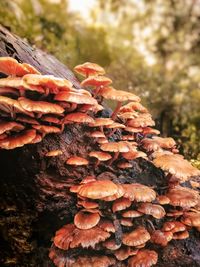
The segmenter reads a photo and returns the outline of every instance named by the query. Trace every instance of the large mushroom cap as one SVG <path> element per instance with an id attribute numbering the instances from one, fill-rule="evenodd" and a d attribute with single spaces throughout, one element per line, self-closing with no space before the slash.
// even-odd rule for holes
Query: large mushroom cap
<path id="1" fill-rule="evenodd" d="M 75 71 L 80 74 L 87 77 L 87 76 L 94 75 L 104 75 L 105 73 L 104 69 L 100 66 L 99 65 L 94 63 L 86 62 L 86 63 L 78 65 L 74 68 Z"/>
<path id="2" fill-rule="evenodd" d="M 163 207 L 162 206 L 150 203 L 143 203 L 139 206 L 138 211 L 143 213 L 145 214 L 152 215 L 154 218 L 159 219 L 163 218 L 164 217 L 166 213 Z"/>
<path id="3" fill-rule="evenodd" d="M 115 89 L 111 87 L 107 87 L 105 88 L 101 88 L 98 93 L 98 94 L 102 96 L 106 99 L 115 100 L 120 102 L 129 101 L 135 101 L 139 102 L 140 100 L 140 98 L 134 94 L 126 91 L 118 90 Z"/>
<path id="4" fill-rule="evenodd" d="M 189 177 L 194 176 L 200 175 L 200 170 L 199 170 L 194 167 L 186 160 L 180 155 L 176 154 L 163 154 L 163 155 L 156 157 L 153 161 L 153 162 L 155 165 L 163 170 L 168 172 L 172 174 L 177 178 L 179 178 L 182 182 L 186 181 Z"/>
<path id="5" fill-rule="evenodd" d="M 138 227 L 138 228 L 129 233 L 125 233 L 123 236 L 122 241 L 123 244 L 129 246 L 138 246 L 145 243 L 149 240 L 150 240 L 150 235 L 147 230 L 143 227 Z"/>
<path id="6" fill-rule="evenodd" d="M 34 101 L 24 97 L 20 97 L 18 100 L 23 109 L 30 112 L 42 113 L 44 114 L 49 113 L 58 114 L 62 114 L 64 111 L 64 109 L 60 106 L 57 104 L 52 103 L 43 101 Z"/>
<path id="7" fill-rule="evenodd" d="M 136 255 L 136 256 L 131 257 L 128 261 L 128 267 L 150 267 L 156 264 L 158 259 L 158 255 L 155 251 L 146 249 L 142 249 L 144 250 L 140 250 Z"/>
<path id="8" fill-rule="evenodd" d="M 132 201 L 141 202 L 152 202 L 156 197 L 156 193 L 154 190 L 147 186 L 140 184 L 136 183 L 134 184 L 124 184 L 123 187 L 125 191 L 124 196 Z"/>
<path id="9" fill-rule="evenodd" d="M 78 193 L 80 196 L 89 198 L 94 199 L 101 199 L 105 197 L 111 196 L 118 193 L 118 186 L 111 181 L 109 180 L 103 180 L 101 181 L 97 181 L 85 184 L 81 186 L 79 191 Z"/>
<path id="10" fill-rule="evenodd" d="M 34 130 L 27 130 L 13 136 L 10 136 L 2 140 L 0 140 L 0 148 L 10 150 L 15 148 L 24 146 L 26 144 L 30 144 L 32 140 L 36 137 L 36 131 Z"/>
<path id="11" fill-rule="evenodd" d="M 167 221 L 169 222 L 165 222 L 163 225 L 162 229 L 163 231 L 167 231 L 167 232 L 169 231 L 173 233 L 180 232 L 182 232 L 186 230 L 186 226 L 182 223 L 178 221 Z"/>
<path id="12" fill-rule="evenodd" d="M 56 232 L 54 239 L 54 245 L 59 248 L 64 250 L 68 250 L 71 242 L 73 239 L 73 235 L 74 231 L 76 228 L 74 224 L 68 224 L 66 225 L 65 225 L 60 229 Z"/>
<path id="13" fill-rule="evenodd" d="M 84 86 L 92 86 L 96 87 L 103 86 L 107 86 L 112 83 L 112 80 L 107 77 L 103 76 L 91 76 L 81 82 L 81 85 Z"/>
<path id="14" fill-rule="evenodd" d="M 80 211 L 75 215 L 74 219 L 74 223 L 77 228 L 82 229 L 89 229 L 97 225 L 100 219 L 100 215 L 97 213 L 88 213 Z"/>

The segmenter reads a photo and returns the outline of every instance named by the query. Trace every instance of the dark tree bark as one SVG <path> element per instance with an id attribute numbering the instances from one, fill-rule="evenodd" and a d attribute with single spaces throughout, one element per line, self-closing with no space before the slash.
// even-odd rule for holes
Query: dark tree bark
<path id="1" fill-rule="evenodd" d="M 98 179 L 109 179 L 116 182 L 125 183 L 139 182 L 144 184 L 153 186 L 157 192 L 162 193 L 166 184 L 163 172 L 159 170 L 152 164 L 142 159 L 133 160 L 133 169 L 126 171 L 117 171 L 106 165 L 100 165 L 95 170 L 90 166 L 86 168 L 81 167 L 73 168 L 66 167 L 65 161 L 71 155 L 78 155 L 86 157 L 89 151 L 95 149 L 96 145 L 95 141 L 88 138 L 89 128 L 85 126 L 76 125 L 69 125 L 62 134 L 48 135 L 41 143 L 33 145 L 29 145 L 10 151 L 0 150 L 0 266 L 40 267 L 53 266 L 48 257 L 48 250 L 52 244 L 51 239 L 54 235 L 55 231 L 65 224 L 71 222 L 74 215 L 77 211 L 75 198 L 69 191 L 70 186 L 79 182 L 87 175 L 96 175 Z M 70 70 L 53 57 L 37 49 L 33 49 L 26 43 L 18 37 L 14 36 L 1 26 L 0 31 L 0 56 L 12 56 L 20 61 L 29 63 L 36 67 L 44 74 L 53 74 L 59 77 L 64 77 L 70 80 L 76 88 L 79 88 L 79 84 Z M 189 239 L 182 241 L 173 241 L 165 249 L 155 248 L 159 252 L 160 256 L 157 266 L 161 267 L 194 266 L 200 266 L 200 256 L 199 258 L 200 245 L 199 234 L 191 231 Z M 46 151 L 61 148 L 65 152 L 61 156 L 48 159 L 44 157 Z M 121 131 L 117 131 L 113 138 L 119 137 Z M 155 221 L 155 225 L 159 224 Z M 98 114 L 102 116 L 105 114 Z"/>

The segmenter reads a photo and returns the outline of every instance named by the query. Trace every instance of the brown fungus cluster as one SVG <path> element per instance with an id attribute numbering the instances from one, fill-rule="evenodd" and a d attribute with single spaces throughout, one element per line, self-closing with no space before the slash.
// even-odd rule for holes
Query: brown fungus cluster
<path id="1" fill-rule="evenodd" d="M 23 63 L 22 64 L 11 58 L 0 58 L 0 71 L 9 77 L 0 79 L 0 149 L 13 149 L 28 144 L 40 142 L 48 133 L 59 134 L 70 124 L 84 124 L 89 140 L 93 141 L 95 149 L 84 156 L 76 153 L 65 159 L 65 167 L 70 169 L 87 168 L 89 176 L 83 177 L 81 182 L 70 187 L 70 191 L 76 198 L 77 212 L 74 216 L 73 220 L 57 231 L 53 240 L 53 245 L 49 253 L 49 257 L 57 267 L 100 267 L 109 266 L 148 267 L 156 264 L 159 258 L 159 250 L 173 240 L 179 240 L 188 238 L 191 231 L 200 231 L 200 196 L 197 190 L 198 184 L 189 178 L 200 175 L 200 171 L 196 169 L 178 153 L 175 141 L 171 138 L 164 138 L 159 136 L 159 131 L 153 128 L 155 124 L 149 112 L 140 102 L 140 98 L 132 93 L 114 89 L 111 85 L 112 81 L 106 77 L 104 69 L 96 64 L 88 62 L 75 67 L 75 71 L 85 77 L 81 84 L 85 89 L 75 90 L 70 81 L 46 75 L 42 75 L 30 65 Z M 102 166 L 121 171 L 133 169 L 134 161 L 138 158 L 143 158 L 162 170 L 165 175 L 167 187 L 162 192 L 141 183 L 122 184 L 104 178 L 100 179 L 95 176 L 96 169 L 100 172 Z M 105 108 L 101 104 L 104 99 L 113 100 L 117 102 L 116 108 L 110 117 L 103 118 L 97 113 Z M 64 156 L 62 149 L 46 151 L 45 157 L 51 157 Z M 187 180 L 190 184 L 191 189 L 183 185 Z"/>

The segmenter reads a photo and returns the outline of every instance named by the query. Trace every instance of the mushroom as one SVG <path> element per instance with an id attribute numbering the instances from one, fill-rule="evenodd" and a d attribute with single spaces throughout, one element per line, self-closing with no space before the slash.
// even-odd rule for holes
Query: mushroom
<path id="1" fill-rule="evenodd" d="M 25 128 L 22 124 L 14 122 L 7 122 L 3 121 L 1 122 L 0 123 L 0 135 L 4 133 L 12 131 L 17 132 L 21 131 Z"/>
<path id="2" fill-rule="evenodd" d="M 138 128 L 143 127 L 154 126 L 155 124 L 155 123 L 152 118 L 150 114 L 149 113 L 145 113 L 143 114 L 139 114 L 138 117 L 137 117 L 133 119 L 128 120 L 126 124 L 126 126 L 131 127 Z"/>
<path id="3" fill-rule="evenodd" d="M 47 157 L 51 157 L 58 156 L 63 154 L 62 150 L 53 150 L 48 152 L 44 155 Z"/>
<path id="4" fill-rule="evenodd" d="M 181 217 L 181 222 L 188 226 L 189 226 L 198 227 L 196 228 L 200 227 L 200 212 L 184 212 L 182 219 Z"/>
<path id="5" fill-rule="evenodd" d="M 168 172 L 173 175 L 182 182 L 186 181 L 189 177 L 194 176 L 200 175 L 200 170 L 199 170 L 194 167 L 186 160 L 181 155 L 177 154 L 165 154 L 160 156 L 159 156 L 154 159 L 153 162 L 154 163 L 156 167 L 160 168 L 165 171 Z"/>
<path id="6" fill-rule="evenodd" d="M 132 219 L 130 218 L 121 218 L 120 220 L 120 224 L 126 227 L 132 227 L 133 225 Z"/>
<path id="7" fill-rule="evenodd" d="M 156 193 L 154 190 L 147 186 L 141 184 L 135 183 L 136 184 L 132 183 L 134 184 L 124 184 L 122 185 L 125 191 L 124 196 L 132 201 L 141 202 L 152 202 L 156 197 Z"/>
<path id="8" fill-rule="evenodd" d="M 102 88 L 111 84 L 112 82 L 112 80 L 107 77 L 103 76 L 91 76 L 87 78 L 81 82 L 81 86 L 85 87 L 88 86 L 95 87 L 95 91 L 94 96 L 95 97 L 97 96 L 100 89 L 101 88 Z"/>
<path id="9" fill-rule="evenodd" d="M 136 256 L 131 257 L 128 261 L 128 267 L 137 267 L 141 266 L 150 267 L 156 264 L 158 259 L 158 255 L 155 251 L 146 249 L 142 249 L 144 250 L 139 250 Z"/>
<path id="10" fill-rule="evenodd" d="M 135 210 L 129 210 L 125 211 L 122 213 L 122 217 L 127 218 L 135 218 L 140 217 L 144 214 L 143 213 Z"/>
<path id="11" fill-rule="evenodd" d="M 112 158 L 112 157 L 109 153 L 98 151 L 91 151 L 89 154 L 90 157 L 95 157 L 97 160 L 95 166 L 96 167 L 99 165 L 100 161 L 106 161 Z"/>
<path id="12" fill-rule="evenodd" d="M 130 207 L 132 203 L 129 199 L 123 197 L 118 199 L 117 199 L 113 202 L 112 209 L 115 214 L 116 211 L 120 211 Z"/>
<path id="13" fill-rule="evenodd" d="M 157 196 L 156 201 L 157 199 L 157 202 L 161 205 L 166 205 L 170 203 L 170 200 L 167 196 L 163 195 L 159 195 L 161 196 Z"/>
<path id="14" fill-rule="evenodd" d="M 89 164 L 88 160 L 87 160 L 84 158 L 76 156 L 72 156 L 74 157 L 70 157 L 66 162 L 68 165 L 81 166 L 87 165 Z"/>
<path id="15" fill-rule="evenodd" d="M 94 63 L 86 62 L 86 63 L 78 65 L 74 68 L 74 72 L 75 71 L 80 74 L 86 77 L 91 76 L 100 75 L 104 75 L 105 73 L 104 69 L 100 66 L 99 65 Z"/>
<path id="16" fill-rule="evenodd" d="M 37 130 L 41 133 L 42 133 L 42 137 L 43 137 L 47 134 L 54 133 L 60 133 L 60 129 L 54 126 L 40 125 L 32 125 L 33 128 Z"/>
<path id="17" fill-rule="evenodd" d="M 139 227 L 129 233 L 125 233 L 123 236 L 122 241 L 123 244 L 129 246 L 138 246 L 142 244 L 148 242 L 146 241 L 150 240 L 150 235 L 147 230 L 143 227 Z"/>
<path id="18" fill-rule="evenodd" d="M 98 203 L 92 201 L 86 200 L 79 200 L 77 203 L 78 206 L 81 206 L 85 208 L 86 209 L 94 209 L 99 207 Z"/>
<path id="19" fill-rule="evenodd" d="M 169 231 L 165 232 L 166 231 L 157 230 L 153 232 L 151 236 L 151 242 L 152 242 L 159 245 L 163 247 L 167 246 L 168 242 L 170 242 L 171 241 L 173 237 L 173 233 Z"/>
<path id="20" fill-rule="evenodd" d="M 55 236 L 53 242 L 54 240 L 54 245 L 59 248 L 64 250 L 68 250 L 70 246 L 70 244 L 73 239 L 73 234 L 76 228 L 74 224 L 68 224 L 66 225 L 65 225 L 60 229 L 56 232 Z"/>
<path id="21" fill-rule="evenodd" d="M 177 240 L 181 240 L 185 239 L 189 237 L 189 233 L 187 230 L 179 233 L 177 233 L 173 234 L 173 239 Z"/>
<path id="22" fill-rule="evenodd" d="M 109 250 L 113 251 L 119 249 L 121 246 L 121 244 L 117 244 L 115 240 L 116 239 L 108 239 L 110 240 L 106 240 L 105 243 L 104 241 L 102 245 Z"/>
<path id="23" fill-rule="evenodd" d="M 8 150 L 13 149 L 15 148 L 24 146 L 26 144 L 30 144 L 32 140 L 36 137 L 36 131 L 32 129 L 33 130 L 29 130 L 23 131 L 16 135 L 7 137 L 1 140 L 0 141 L 0 148 L 2 149 L 6 149 Z"/>
<path id="24" fill-rule="evenodd" d="M 121 162 L 117 164 L 117 167 L 120 169 L 129 169 L 133 167 L 133 165 L 131 163 L 127 162 Z"/>
<path id="25" fill-rule="evenodd" d="M 74 219 L 74 223 L 77 228 L 82 229 L 90 229 L 98 224 L 98 223 L 100 219 L 100 215 L 97 213 L 89 213 L 81 211 L 80 211 L 75 215 Z"/>
<path id="26" fill-rule="evenodd" d="M 138 249 L 134 249 L 129 247 L 123 247 L 121 248 L 117 250 L 116 250 L 114 254 L 116 258 L 120 261 L 124 261 L 125 260 L 130 256 L 136 255 L 138 253 Z"/>
<path id="27" fill-rule="evenodd" d="M 95 256 L 91 256 L 92 255 L 88 256 L 79 256 L 72 265 L 69 266 L 74 267 L 99 267 L 105 267 L 114 266 L 116 262 L 116 260 L 114 258 L 106 256 L 99 256 L 101 255 Z M 65 265 L 68 266 L 70 265 Z"/>
<path id="28" fill-rule="evenodd" d="M 96 118 L 95 121 L 89 124 L 90 127 L 100 127 L 101 132 L 103 132 L 103 127 L 106 126 L 113 124 L 114 121 L 112 119 L 108 118 Z"/>
<path id="29" fill-rule="evenodd" d="M 101 219 L 98 225 L 98 227 L 99 227 L 105 231 L 108 232 L 115 233 L 116 230 L 115 229 L 114 225 L 112 221 L 107 219 Z"/>
<path id="30" fill-rule="evenodd" d="M 74 112 L 76 113 L 67 114 L 64 118 L 62 122 L 64 124 L 71 123 L 75 122 L 73 123 L 93 123 L 94 121 L 94 119 L 86 114 L 84 113 L 78 112 Z"/>
<path id="31" fill-rule="evenodd" d="M 116 107 L 112 114 L 111 118 L 114 120 L 116 119 L 117 114 L 120 109 L 123 102 L 128 101 L 134 101 L 139 102 L 140 100 L 140 98 L 132 93 L 123 91 L 121 90 L 117 90 L 111 87 L 105 87 L 100 89 L 98 93 L 98 94 L 102 96 L 106 99 L 115 100 L 118 102 Z"/>
<path id="32" fill-rule="evenodd" d="M 144 203 L 140 204 L 140 205 L 138 209 L 139 212 L 150 215 L 157 219 L 160 219 L 164 217 L 166 213 L 163 207 L 159 205 L 150 203 Z"/>
<path id="33" fill-rule="evenodd" d="M 186 230 L 186 226 L 182 223 L 178 221 L 169 221 L 167 222 L 166 222 L 163 224 L 162 231 L 166 231 L 167 233 L 169 231 L 174 234 L 174 233 L 181 232 L 185 231 Z"/>
<path id="34" fill-rule="evenodd" d="M 160 149 L 161 148 L 168 149 L 172 149 L 176 144 L 173 138 L 164 138 L 155 136 L 151 138 L 153 139 L 147 138 L 143 139 L 142 141 L 142 145 L 145 150 L 149 152 L 150 151 L 155 151 Z"/>
<path id="35" fill-rule="evenodd" d="M 121 113 L 130 112 L 135 111 L 143 113 L 149 113 L 148 111 L 141 103 L 137 102 L 131 102 L 121 107 L 119 111 Z"/>

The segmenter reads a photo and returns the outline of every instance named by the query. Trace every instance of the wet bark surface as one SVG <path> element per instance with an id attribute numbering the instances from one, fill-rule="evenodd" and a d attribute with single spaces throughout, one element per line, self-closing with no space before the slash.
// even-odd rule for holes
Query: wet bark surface
<path id="1" fill-rule="evenodd" d="M 77 210 L 75 196 L 69 192 L 69 187 L 80 182 L 86 175 L 94 175 L 100 180 L 105 179 L 109 179 L 117 183 L 129 183 L 138 182 L 143 184 L 152 186 L 157 192 L 162 193 L 166 186 L 166 181 L 163 172 L 158 169 L 151 163 L 143 159 L 138 159 L 133 162 L 133 169 L 120 172 L 117 168 L 102 164 L 95 169 L 92 161 L 90 161 L 90 165 L 86 167 L 70 167 L 66 165 L 66 159 L 73 155 L 78 155 L 86 158 L 90 151 L 94 150 L 97 146 L 96 140 L 88 137 L 90 130 L 88 127 L 75 124 L 66 126 L 65 130 L 62 134 L 48 135 L 41 143 L 27 146 L 10 151 L 0 150 L 0 266 L 8 266 L 23 267 L 28 266 L 41 267 L 54 266 L 48 258 L 48 251 L 52 244 L 51 240 L 57 230 L 65 224 L 72 222 L 73 217 Z M 46 54 L 39 50 L 33 49 L 21 39 L 11 34 L 3 28 L 0 28 L 0 56 L 11 56 L 23 62 L 27 62 L 39 69 L 44 74 L 52 74 L 69 79 L 78 88 L 79 84 L 70 70 L 53 57 Z M 200 242 L 199 233 L 191 229 L 190 234 L 190 238 L 182 241 L 173 241 L 165 248 L 160 248 L 150 244 L 149 247 L 159 251 L 159 260 L 156 266 L 163 267 L 187 266 L 194 267 L 200 266 Z M 64 153 L 58 157 L 50 158 L 43 157 L 47 151 L 61 148 Z M 72 250 L 73 255 L 82 254 L 87 253 L 80 249 Z M 159 226 L 159 222 L 154 219 L 154 226 Z M 138 225 L 146 222 L 138 220 Z M 117 134 L 120 136 L 120 130 Z"/>

